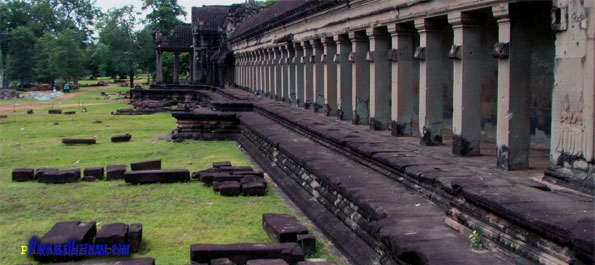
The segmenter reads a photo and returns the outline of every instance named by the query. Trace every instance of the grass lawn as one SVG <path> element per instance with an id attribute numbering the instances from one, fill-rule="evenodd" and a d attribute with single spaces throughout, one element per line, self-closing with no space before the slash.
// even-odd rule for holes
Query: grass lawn
<path id="1" fill-rule="evenodd" d="M 140 252 L 132 257 L 154 257 L 157 264 L 190 264 L 189 248 L 192 243 L 208 243 L 271 242 L 261 227 L 261 215 L 268 212 L 285 213 L 293 212 L 270 187 L 265 197 L 222 197 L 198 181 L 174 184 L 126 185 L 123 180 L 111 181 L 82 182 L 69 184 L 43 184 L 35 182 L 19 183 L 10 181 L 13 168 L 27 167 L 31 168 L 52 167 L 63 169 L 103 166 L 156 159 L 162 159 L 162 166 L 169 169 L 184 168 L 192 172 L 210 167 L 214 161 L 230 160 L 236 166 L 252 165 L 233 141 L 189 141 L 177 143 L 165 141 L 165 135 L 175 128 L 176 120 L 167 113 L 137 116 L 117 116 L 109 114 L 119 108 L 131 108 L 126 99 L 106 99 L 100 95 L 101 90 L 108 93 L 127 90 L 121 87 L 112 86 L 96 88 L 82 88 L 78 96 L 68 99 L 56 99 L 51 103 L 25 99 L 0 101 L 0 106 L 42 105 L 43 109 L 35 109 L 33 115 L 27 115 L 25 109 L 0 111 L 9 118 L 0 120 L 0 264 L 38 263 L 21 254 L 21 245 L 27 245 L 30 238 L 34 236 L 40 237 L 57 222 L 78 220 L 83 221 L 97 221 L 98 228 L 109 222 L 143 223 L 143 239 Z M 61 143 L 61 138 L 87 138 L 97 136 L 98 145 L 68 146 Z M 124 143 L 110 143 L 111 136 L 126 133 L 132 134 L 132 141 Z M 46 110 L 51 107 L 61 108 L 65 111 L 76 111 L 76 115 L 49 115 Z M 80 104 L 85 104 L 89 112 L 82 113 Z M 319 257 L 328 256 L 323 249 Z"/>

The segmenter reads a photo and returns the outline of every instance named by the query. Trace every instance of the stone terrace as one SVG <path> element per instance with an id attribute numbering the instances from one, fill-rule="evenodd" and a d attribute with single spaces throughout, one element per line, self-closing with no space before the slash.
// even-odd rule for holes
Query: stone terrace
<path id="1" fill-rule="evenodd" d="M 283 103 L 261 98 L 253 98 L 254 111 L 238 113 L 242 132 L 238 140 L 254 158 L 307 214 L 358 264 L 378 263 L 389 264 L 397 260 L 419 264 L 472 264 L 539 263 L 546 264 L 593 263 L 593 233 L 593 197 L 547 186 L 521 174 L 502 171 L 488 165 L 481 159 L 465 160 L 449 155 L 448 148 L 421 146 L 411 138 L 396 138 L 358 126 L 322 116 L 307 110 L 290 107 Z M 484 235 L 484 245 L 492 251 L 486 254 L 477 254 L 468 250 L 470 241 L 465 238 L 472 230 L 482 231 Z M 220 89 L 229 98 L 251 98 L 249 93 L 235 89 Z M 339 220 L 328 217 L 331 213 L 347 226 L 340 227 L 332 226 Z M 362 241 L 370 248 L 362 247 Z"/>

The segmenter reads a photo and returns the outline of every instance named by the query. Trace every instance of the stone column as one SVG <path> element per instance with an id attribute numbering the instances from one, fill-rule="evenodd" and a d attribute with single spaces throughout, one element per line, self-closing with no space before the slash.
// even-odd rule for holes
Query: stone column
<path id="1" fill-rule="evenodd" d="M 267 82 L 266 82 L 268 77 L 266 74 L 266 54 L 264 50 L 263 49 L 259 49 L 259 61 L 260 77 L 261 83 L 260 81 L 261 86 L 258 88 L 257 92 L 259 93 L 263 93 L 264 89 L 266 88 Z"/>
<path id="2" fill-rule="evenodd" d="M 354 108 L 352 119 L 352 124 L 368 124 L 369 120 L 369 107 L 370 93 L 369 89 L 370 81 L 370 67 L 369 63 L 366 59 L 366 56 L 369 50 L 369 41 L 364 30 L 359 32 L 350 32 L 349 37 L 352 42 L 352 52 L 350 55 L 350 61 L 352 61 L 352 105 Z"/>
<path id="3" fill-rule="evenodd" d="M 419 19 L 414 21 L 420 35 L 420 47 L 417 48 L 415 54 L 420 61 L 419 108 L 419 131 L 421 138 L 421 144 L 426 145 L 438 145 L 442 143 L 443 111 L 443 84 L 444 80 L 443 75 L 444 71 L 443 66 L 443 60 L 446 56 L 442 51 L 442 45 L 443 39 L 442 35 L 443 23 L 430 19 Z"/>
<path id="4" fill-rule="evenodd" d="M 274 78 L 275 86 L 274 95 L 274 99 L 279 100 L 282 98 L 282 75 L 281 56 L 282 52 L 280 48 L 278 46 L 274 48 Z"/>
<path id="5" fill-rule="evenodd" d="M 189 79 L 189 83 L 192 83 L 194 80 L 194 59 L 193 61 L 194 56 L 194 52 L 192 51 L 190 51 L 189 54 L 189 67 L 190 65 L 189 74 L 190 74 Z"/>
<path id="6" fill-rule="evenodd" d="M 175 84 L 179 84 L 179 52 L 174 52 L 174 59 L 173 76 L 173 83 Z"/>
<path id="7" fill-rule="evenodd" d="M 304 95 L 303 94 L 304 105 L 307 109 L 314 101 L 313 92 L 313 65 L 311 61 L 313 54 L 312 46 L 310 45 L 310 41 L 303 41 L 301 46 L 303 47 L 303 53 L 302 62 L 304 66 Z"/>
<path id="8" fill-rule="evenodd" d="M 414 69 L 413 62 L 413 51 L 414 47 L 413 36 L 415 29 L 413 24 L 394 24 L 389 26 L 388 29 L 392 37 L 392 49 L 388 55 L 391 62 L 391 77 L 392 81 L 391 96 L 392 100 L 391 115 L 392 119 L 391 126 L 391 135 L 396 136 L 412 136 L 412 121 L 414 118 L 414 90 L 413 73 Z"/>
<path id="9" fill-rule="evenodd" d="M 337 53 L 333 59 L 337 64 L 337 118 L 340 119 L 351 120 L 353 112 L 352 101 L 352 65 L 349 60 L 349 56 L 352 50 L 352 45 L 347 34 L 336 34 L 333 38 L 336 43 L 337 49 Z"/>
<path id="10" fill-rule="evenodd" d="M 278 78 L 282 79 L 281 80 L 280 89 L 279 100 L 283 101 L 283 102 L 288 99 L 288 69 L 287 71 L 288 65 L 286 60 L 287 58 L 287 51 L 285 45 L 283 45 L 278 47 L 279 53 L 279 62 L 278 60 L 280 72 Z"/>
<path id="11" fill-rule="evenodd" d="M 270 91 L 270 86 L 271 86 L 270 82 L 269 65 L 269 54 L 268 49 L 264 48 L 262 51 L 263 55 L 263 75 L 264 85 L 261 92 L 264 94 Z"/>
<path id="12" fill-rule="evenodd" d="M 240 53 L 239 58 L 240 58 L 240 62 L 239 83 L 241 88 L 243 89 L 245 86 L 245 57 L 244 53 Z"/>
<path id="13" fill-rule="evenodd" d="M 313 111 L 316 112 L 324 105 L 324 66 L 320 60 L 324 52 L 324 48 L 322 44 L 320 39 L 314 39 L 309 41 L 312 46 L 313 50 L 312 62 L 313 64 Z"/>
<path id="14" fill-rule="evenodd" d="M 291 104 L 295 102 L 296 93 L 295 86 L 295 62 L 294 64 L 293 59 L 295 56 L 295 51 L 293 48 L 293 44 L 287 43 L 286 45 L 285 43 L 286 57 L 287 83 L 287 99 L 289 104 Z"/>
<path id="15" fill-rule="evenodd" d="M 449 56 L 453 61 L 453 122 L 452 120 L 453 139 L 452 148 L 453 154 L 463 156 L 480 156 L 481 127 L 481 79 L 482 73 L 481 68 L 482 60 L 487 59 L 481 57 L 481 36 L 480 19 L 466 13 L 458 12 L 448 14 L 448 19 L 453 28 L 454 36 L 454 43 L 451 49 Z"/>
<path id="16" fill-rule="evenodd" d="M 528 168 L 529 162 L 530 140 L 530 123 L 531 108 L 530 77 L 531 62 L 529 40 L 521 27 L 516 27 L 515 22 L 509 15 L 509 9 L 499 6 L 491 9 L 498 22 L 498 29 L 499 43 L 510 44 L 508 58 L 498 58 L 498 94 L 497 127 L 497 166 L 503 169 L 509 170 L 524 169 Z"/>
<path id="17" fill-rule="evenodd" d="M 253 75 L 252 76 L 253 68 L 253 57 L 252 52 L 247 52 L 247 83 L 246 85 L 249 91 L 253 89 L 252 83 Z"/>
<path id="18" fill-rule="evenodd" d="M 162 60 L 162 51 L 158 50 L 156 52 L 156 78 L 155 83 L 159 84 L 162 83 L 163 83 L 163 79 Z"/>
<path id="19" fill-rule="evenodd" d="M 269 73 L 268 79 L 269 77 L 269 84 L 270 84 L 268 92 L 269 94 L 268 98 L 274 98 L 275 90 L 276 92 L 275 65 L 274 61 L 275 55 L 275 49 L 271 47 L 270 49 L 269 47 L 269 60 L 268 64 L 269 69 L 268 73 Z"/>
<path id="20" fill-rule="evenodd" d="M 390 35 L 385 27 L 371 28 L 367 29 L 367 34 L 370 38 L 370 50 L 365 57 L 370 63 L 370 84 L 369 127 L 373 130 L 384 130 L 388 128 L 390 122 L 391 106 L 390 100 L 391 98 L 391 65 L 386 56 L 388 51 L 391 46 L 390 41 Z"/>
<path id="21" fill-rule="evenodd" d="M 293 60 L 295 64 L 295 85 L 296 93 L 295 98 L 297 107 L 303 106 L 305 92 L 304 91 L 304 82 L 305 78 L 304 75 L 304 71 L 305 67 L 303 65 L 301 61 L 304 55 L 303 51 L 305 51 L 299 42 L 295 42 L 293 43 L 295 54 Z"/>
<path id="22" fill-rule="evenodd" d="M 322 56 L 321 61 L 324 65 L 324 89 L 325 101 L 324 112 L 327 116 L 336 114 L 337 106 L 337 62 L 334 61 L 334 57 L 337 52 L 337 47 L 332 37 L 326 37 L 321 40 L 324 47 L 324 53 Z"/>

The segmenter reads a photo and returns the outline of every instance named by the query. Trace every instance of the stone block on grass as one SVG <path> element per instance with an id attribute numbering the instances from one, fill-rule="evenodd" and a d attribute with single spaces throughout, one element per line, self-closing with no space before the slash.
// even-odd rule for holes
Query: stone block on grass
<path id="1" fill-rule="evenodd" d="M 131 170 L 133 171 L 146 170 L 157 170 L 161 169 L 161 160 L 159 159 L 160 160 L 155 160 L 143 161 L 139 162 L 131 163 Z"/>
<path id="2" fill-rule="evenodd" d="M 265 179 L 261 177 L 250 175 L 246 175 L 248 176 L 244 176 L 240 181 L 241 184 L 254 183 L 254 182 L 258 183 L 262 183 L 266 187 L 267 184 Z"/>
<path id="3" fill-rule="evenodd" d="M 126 172 L 125 175 L 125 183 L 138 184 L 163 183 L 186 182 L 190 180 L 190 172 L 185 169 L 175 169 L 171 170 L 142 170 Z"/>
<path id="4" fill-rule="evenodd" d="M 223 166 L 218 168 L 220 171 L 227 172 L 245 171 L 253 171 L 252 167 L 246 166 Z"/>
<path id="5" fill-rule="evenodd" d="M 62 110 L 60 109 L 49 109 L 48 112 L 48 114 L 62 114 Z"/>
<path id="6" fill-rule="evenodd" d="M 129 228 L 128 224 L 120 223 L 112 223 L 103 225 L 101 229 L 96 234 L 95 244 L 106 244 L 110 246 L 114 244 L 128 244 L 128 232 Z"/>
<path id="7" fill-rule="evenodd" d="M 76 114 L 76 111 L 66 111 L 65 110 L 64 115 L 72 115 Z"/>
<path id="8" fill-rule="evenodd" d="M 280 243 L 291 242 L 297 242 L 297 234 L 307 234 L 308 230 L 293 216 L 286 214 L 265 213 L 262 219 L 263 228 L 269 237 Z"/>
<path id="9" fill-rule="evenodd" d="M 83 171 L 83 176 L 88 177 L 86 176 L 93 177 L 94 179 L 98 179 L 100 180 L 104 178 L 104 171 L 105 171 L 103 167 L 92 167 L 88 168 L 85 168 Z"/>
<path id="10" fill-rule="evenodd" d="M 96 228 L 96 224 L 94 221 L 90 222 L 70 221 L 65 222 L 59 222 L 54 225 L 49 231 L 36 241 L 39 244 L 66 244 L 70 240 L 74 239 L 76 243 L 93 243 L 93 239 L 95 238 L 97 232 Z"/>
<path id="11" fill-rule="evenodd" d="M 228 176 L 230 175 L 229 172 L 213 172 L 211 173 L 201 173 L 200 180 L 202 182 L 210 186 L 211 185 L 212 185 L 216 176 Z"/>
<path id="12" fill-rule="evenodd" d="M 223 167 L 231 167 L 232 165 L 230 161 L 221 161 L 219 162 L 214 162 L 212 165 L 213 168 L 217 169 Z"/>
<path id="13" fill-rule="evenodd" d="M 201 263 L 209 263 L 211 260 L 219 258 L 228 258 L 238 264 L 245 264 L 248 260 L 267 259 L 282 259 L 291 265 L 304 260 L 304 253 L 297 243 L 256 243 L 252 244 L 248 243 L 240 243 L 238 244 L 193 244 L 190 248 L 190 257 L 192 262 Z"/>
<path id="14" fill-rule="evenodd" d="M 264 196 L 266 193 L 266 186 L 264 183 L 260 182 L 251 182 L 247 183 L 241 184 L 241 191 L 243 195 L 248 196 Z"/>
<path id="15" fill-rule="evenodd" d="M 130 245 L 130 252 L 133 253 L 138 253 L 140 247 L 140 243 L 142 239 L 142 224 L 138 223 L 132 223 L 134 224 L 130 224 L 128 231 L 128 242 Z"/>
<path id="16" fill-rule="evenodd" d="M 35 175 L 34 173 L 34 169 L 32 168 L 17 168 L 12 170 L 12 180 L 17 182 L 28 181 L 33 180 Z"/>
<path id="17" fill-rule="evenodd" d="M 213 190 L 224 196 L 236 196 L 240 194 L 241 192 L 241 186 L 239 182 L 235 181 L 227 181 L 225 182 L 214 182 L 213 185 Z"/>
<path id="18" fill-rule="evenodd" d="M 261 171 L 235 171 L 230 174 L 235 175 L 253 176 L 256 176 L 262 178 L 264 178 L 264 173 Z"/>
<path id="19" fill-rule="evenodd" d="M 123 179 L 125 175 L 126 169 L 126 165 L 109 165 L 111 166 L 107 166 L 107 180 L 110 180 Z"/>
<path id="20" fill-rule="evenodd" d="M 128 134 L 123 135 L 119 135 L 113 136 L 111 138 L 111 142 L 126 142 L 130 141 L 131 137 L 131 135 L 127 133 Z"/>
<path id="21" fill-rule="evenodd" d="M 297 234 L 297 239 L 296 241 L 300 246 L 304 252 L 305 255 L 308 255 L 316 253 L 316 243 L 315 236 L 311 234 Z"/>
<path id="22" fill-rule="evenodd" d="M 52 183 L 57 184 L 66 183 L 70 183 L 79 181 L 81 177 L 81 169 L 70 169 L 68 170 L 63 170 L 54 172 L 54 171 L 49 172 L 45 172 L 38 177 L 38 182 L 45 183 Z"/>
<path id="23" fill-rule="evenodd" d="M 38 168 L 36 171 L 35 175 L 35 179 L 39 179 L 40 177 L 41 176 L 45 173 L 57 172 L 60 170 L 56 168 Z"/>
<path id="24" fill-rule="evenodd" d="M 90 138 L 89 139 L 85 138 L 63 138 L 62 141 L 63 144 L 71 145 L 78 144 L 86 144 L 88 145 L 93 144 L 97 144 L 96 139 Z"/>
<path id="25" fill-rule="evenodd" d="M 224 173 L 220 174 L 214 174 L 213 177 L 213 182 L 219 182 L 234 181 L 238 182 L 245 176 L 239 175 L 233 175 Z"/>
<path id="26" fill-rule="evenodd" d="M 281 259 L 258 259 L 256 260 L 250 260 L 246 262 L 246 265 L 289 265 L 285 260 Z"/>

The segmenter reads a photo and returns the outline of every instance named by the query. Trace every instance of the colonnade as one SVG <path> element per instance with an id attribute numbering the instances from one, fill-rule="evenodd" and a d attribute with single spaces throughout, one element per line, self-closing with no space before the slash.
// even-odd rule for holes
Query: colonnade
<path id="1" fill-rule="evenodd" d="M 426 17 L 392 23 L 378 23 L 362 28 L 325 32 L 322 28 L 314 34 L 278 43 L 273 42 L 235 51 L 235 85 L 290 104 L 323 112 L 327 115 L 369 126 L 373 130 L 390 130 L 394 136 L 413 136 L 413 120 L 418 120 L 420 142 L 425 145 L 442 145 L 442 133 L 445 120 L 452 120 L 453 143 L 452 154 L 463 156 L 479 156 L 482 127 L 490 117 L 495 117 L 492 122 L 496 129 L 498 166 L 509 170 L 527 168 L 529 159 L 532 89 L 552 93 L 552 76 L 538 77 L 531 70 L 536 61 L 546 65 L 546 69 L 553 69 L 553 56 L 547 56 L 555 48 L 553 39 L 536 35 L 534 27 L 549 29 L 549 19 L 535 14 L 536 7 L 524 6 L 498 5 L 487 9 L 450 12 L 433 17 Z M 552 4 L 536 8 L 547 13 Z"/>

